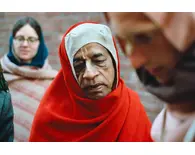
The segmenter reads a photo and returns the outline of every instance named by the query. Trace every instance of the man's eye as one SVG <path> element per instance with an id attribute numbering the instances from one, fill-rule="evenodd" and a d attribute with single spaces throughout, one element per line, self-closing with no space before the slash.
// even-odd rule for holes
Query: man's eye
<path id="1" fill-rule="evenodd" d="M 100 64 L 104 62 L 106 60 L 95 60 L 94 61 L 96 64 Z"/>
<path id="2" fill-rule="evenodd" d="M 78 74 L 85 68 L 85 63 L 80 63 L 75 65 L 74 64 L 74 68 L 77 75 Z"/>
<path id="3" fill-rule="evenodd" d="M 151 43 L 151 42 L 153 38 L 151 35 L 141 34 L 137 34 L 139 35 L 134 36 L 134 43 L 139 44 L 147 44 Z"/>

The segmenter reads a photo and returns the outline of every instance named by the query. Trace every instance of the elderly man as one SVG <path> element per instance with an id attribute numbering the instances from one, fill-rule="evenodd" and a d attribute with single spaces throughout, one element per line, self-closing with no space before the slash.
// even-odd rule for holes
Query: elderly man
<path id="1" fill-rule="evenodd" d="M 14 133 L 13 122 L 13 108 L 12 106 L 10 93 L 9 93 L 7 84 L 4 78 L 1 66 L 0 64 L 0 141 L 3 142 L 12 142 L 13 140 Z"/>
<path id="2" fill-rule="evenodd" d="M 127 88 L 120 76 L 120 67 L 118 53 L 110 29 L 104 25 L 93 23 L 78 23 L 70 28 L 65 34 L 59 48 L 59 52 L 62 68 L 61 70 L 47 91 L 42 101 L 34 119 L 33 125 L 31 130 L 30 141 L 97 141 L 105 141 L 109 142 L 114 141 L 152 141 L 150 134 L 151 124 L 136 93 Z"/>
<path id="3" fill-rule="evenodd" d="M 153 13 L 149 12 L 145 13 L 133 13 L 127 12 L 122 13 L 118 12 L 119 13 L 108 13 L 107 18 L 117 35 L 123 49 L 130 58 L 132 64 L 135 68 L 138 76 L 149 92 L 155 95 L 167 103 L 166 106 L 158 116 L 154 122 L 152 129 L 152 136 L 155 141 L 195 141 L 195 66 L 195 22 L 193 13 L 167 13 L 163 12 Z"/>

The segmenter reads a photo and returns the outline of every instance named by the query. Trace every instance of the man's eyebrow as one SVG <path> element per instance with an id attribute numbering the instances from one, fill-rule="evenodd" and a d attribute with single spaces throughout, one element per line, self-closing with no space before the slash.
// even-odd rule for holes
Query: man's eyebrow
<path id="1" fill-rule="evenodd" d="M 104 56 L 102 53 L 97 53 L 93 55 L 92 58 L 93 59 L 98 58 Z"/>
<path id="2" fill-rule="evenodd" d="M 97 53 L 93 55 L 92 58 L 93 59 L 98 58 L 104 56 L 102 53 Z M 75 58 L 73 59 L 73 63 L 75 63 L 79 61 L 83 61 L 84 59 L 81 57 L 77 57 L 79 58 Z"/>

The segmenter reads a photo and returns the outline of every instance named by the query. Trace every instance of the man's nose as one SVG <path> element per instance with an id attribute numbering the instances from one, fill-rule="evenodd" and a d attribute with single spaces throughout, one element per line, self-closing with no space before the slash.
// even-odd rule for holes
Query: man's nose
<path id="1" fill-rule="evenodd" d="M 96 67 L 91 64 L 90 62 L 86 62 L 86 66 L 85 71 L 83 77 L 83 78 L 88 79 L 90 80 L 95 78 L 99 73 Z"/>

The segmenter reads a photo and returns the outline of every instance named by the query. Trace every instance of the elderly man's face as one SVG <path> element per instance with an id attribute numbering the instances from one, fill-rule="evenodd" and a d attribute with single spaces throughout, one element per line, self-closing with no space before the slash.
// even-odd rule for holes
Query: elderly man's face
<path id="1" fill-rule="evenodd" d="M 111 57 L 108 51 L 104 47 L 97 43 L 89 43 L 81 48 L 75 55 L 74 58 L 73 63 L 78 82 L 80 86 L 83 90 L 88 98 L 93 99 L 99 99 L 104 97 L 109 94 L 112 90 L 115 77 L 115 71 L 113 62 Z"/>

